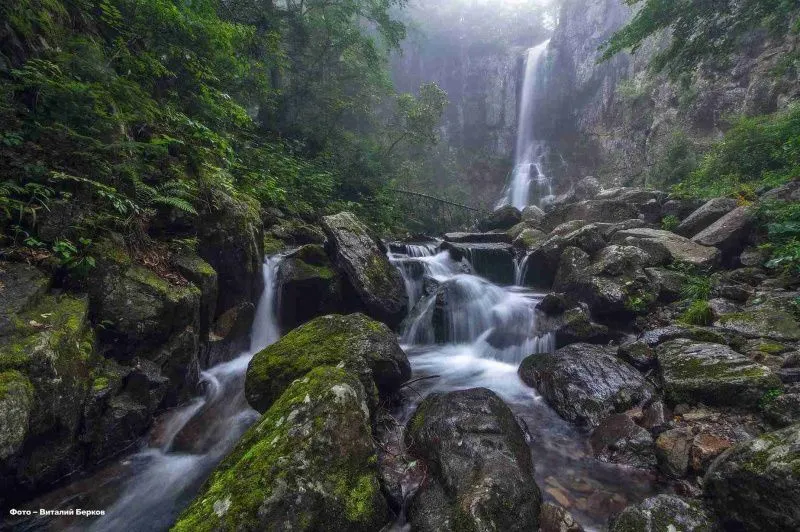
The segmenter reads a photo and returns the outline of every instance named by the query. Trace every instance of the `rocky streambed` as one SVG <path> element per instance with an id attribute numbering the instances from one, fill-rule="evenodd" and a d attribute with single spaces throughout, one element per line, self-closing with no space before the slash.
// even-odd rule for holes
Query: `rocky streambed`
<path id="1" fill-rule="evenodd" d="M 221 284 L 241 276 L 211 244 L 201 252 L 206 264 L 179 289 L 160 284 L 121 255 L 110 252 L 105 289 L 83 300 L 75 289 L 53 291 L 46 277 L 22 265 L 5 265 L 4 290 L 27 287 L 7 313 L 21 318 L 3 323 L 3 362 L 11 361 L 17 339 L 50 349 L 22 350 L 17 366 L 4 368 L 4 411 L 0 421 L 5 486 L 41 493 L 68 466 L 84 470 L 84 479 L 36 500 L 68 505 L 77 498 L 132 510 L 124 495 L 158 477 L 163 496 L 127 520 L 135 529 L 468 530 L 788 530 L 800 528 L 800 425 L 798 279 L 766 269 L 752 205 L 674 198 L 657 191 L 627 188 L 604 190 L 588 177 L 547 208 L 499 209 L 472 232 L 383 243 L 349 212 L 327 217 L 317 226 L 266 213 L 254 224 L 257 246 L 281 253 L 268 278 L 260 274 L 237 299 Z M 115 441 L 147 442 L 139 455 L 157 447 L 172 461 L 209 459 L 193 482 L 128 467 L 129 459 L 91 476 L 90 457 L 108 441 L 104 457 L 121 452 Z M 214 403 L 222 369 L 241 399 L 237 439 L 218 423 L 233 416 L 228 399 Z M 193 309 L 188 322 L 197 333 L 196 364 L 182 365 L 178 339 L 185 330 L 181 308 Z M 267 284 L 269 305 L 261 304 L 252 332 L 274 327 L 273 343 L 247 341 L 257 296 L 247 294 Z M 52 519 L 11 523 L 18 528 L 63 529 L 88 523 Z M 155 309 L 163 314 L 118 319 L 100 327 L 114 309 Z M 162 287 L 161 306 L 129 303 Z M 66 362 L 93 378 L 61 379 Z M 119 373 L 98 374 L 98 368 L 118 359 Z M 57 413 L 72 401 L 81 406 L 71 418 Z M 673 232 L 660 226 L 666 215 L 680 220 Z M 794 194 L 799 185 L 793 182 L 769 197 Z M 94 404 L 100 404 L 105 430 L 98 433 Z M 108 521 L 87 522 L 99 530 L 115 529 Z M 197 387 L 198 382 L 206 400 L 189 401 Z M 62 310 L 81 319 L 54 319 Z M 233 250 L 249 249 L 245 238 Z"/>

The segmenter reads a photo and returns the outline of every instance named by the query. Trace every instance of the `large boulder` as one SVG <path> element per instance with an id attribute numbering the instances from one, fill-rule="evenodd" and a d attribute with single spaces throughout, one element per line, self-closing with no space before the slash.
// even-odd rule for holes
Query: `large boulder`
<path id="1" fill-rule="evenodd" d="M 512 239 L 509 234 L 504 232 L 490 233 L 477 233 L 453 232 L 453 233 L 444 233 L 444 240 L 448 242 L 459 243 L 510 243 Z"/>
<path id="2" fill-rule="evenodd" d="M 749 300 L 747 305 L 738 312 L 724 313 L 719 316 L 714 325 L 750 338 L 767 338 L 778 341 L 800 341 L 800 321 L 796 318 L 793 308 L 797 293 L 783 292 L 781 293 L 771 293 L 757 294 Z"/>
<path id="3" fill-rule="evenodd" d="M 563 253 L 568 248 L 576 248 L 587 254 L 594 254 L 606 246 L 606 242 L 601 228 L 596 224 L 584 225 L 565 234 L 555 234 L 535 246 L 525 259 L 525 284 L 537 286 L 549 286 L 554 282 Z"/>
<path id="4" fill-rule="evenodd" d="M 676 339 L 660 345 L 657 350 L 660 377 L 663 384 L 665 397 L 670 404 L 687 403 L 691 404 L 700 403 L 717 406 L 755 406 L 768 390 L 781 387 L 780 380 L 766 367 L 756 363 L 725 345 L 700 342 L 687 339 Z"/>
<path id="5" fill-rule="evenodd" d="M 506 230 L 519 223 L 522 219 L 521 212 L 517 208 L 510 205 L 505 205 L 489 214 L 480 224 L 480 228 L 484 231 L 499 230 Z"/>
<path id="6" fill-rule="evenodd" d="M 369 314 L 393 327 L 400 323 L 408 310 L 408 298 L 402 277 L 397 269 L 393 267 L 367 228 L 352 214 L 347 211 L 338 214 L 324 217 L 322 221 L 323 228 L 327 236 L 331 255 L 336 266 L 344 275 Z"/>
<path id="7" fill-rule="evenodd" d="M 752 228 L 755 217 L 753 209 L 746 206 L 737 208 L 725 215 L 693 237 L 692 241 L 704 246 L 714 246 L 722 252 L 723 258 L 727 261 L 737 257 L 747 245 L 749 232 Z"/>
<path id="8" fill-rule="evenodd" d="M 617 231 L 612 238 L 612 243 L 639 247 L 645 251 L 656 261 L 660 264 L 668 264 L 672 262 L 686 263 L 694 266 L 705 267 L 715 266 L 720 261 L 720 252 L 716 248 L 700 244 L 669 231 L 645 228 L 635 228 Z"/>
<path id="9" fill-rule="evenodd" d="M 526 206 L 521 212 L 521 219 L 532 227 L 539 228 L 545 216 L 545 212 L 537 206 Z"/>
<path id="10" fill-rule="evenodd" d="M 375 400 L 372 393 L 376 385 L 380 394 L 387 397 L 397 390 L 410 376 L 410 365 L 395 336 L 387 326 L 358 313 L 347 315 L 328 315 L 317 318 L 291 331 L 278 341 L 256 354 L 248 365 L 245 386 L 245 393 L 250 406 L 263 413 L 295 379 L 301 378 L 315 367 L 341 365 L 359 376 L 371 401 Z"/>
<path id="11" fill-rule="evenodd" d="M 720 529 L 715 520 L 713 514 L 702 502 L 673 495 L 663 494 L 645 500 L 641 503 L 627 507 L 612 521 L 609 532 L 666 532 L 670 531 L 691 532 L 713 532 Z"/>
<path id="12" fill-rule="evenodd" d="M 252 200 L 235 198 L 221 191 L 214 191 L 212 201 L 208 202 L 208 207 L 200 213 L 200 223 L 198 231 L 198 253 L 217 272 L 219 289 L 215 315 L 218 316 L 244 302 L 256 303 L 263 289 L 262 267 L 264 254 L 264 238 L 259 206 Z"/>
<path id="13" fill-rule="evenodd" d="M 736 200 L 729 198 L 715 198 L 710 200 L 693 212 L 680 223 L 674 232 L 689 238 L 697 234 L 708 227 L 713 223 L 736 208 L 737 204 Z"/>
<path id="14" fill-rule="evenodd" d="M 0 499 L 21 497 L 71 472 L 82 464 L 83 456 L 78 438 L 87 397 L 92 381 L 92 356 L 94 348 L 94 337 L 89 325 L 87 299 L 70 296 L 43 295 L 31 308 L 13 316 L 14 327 L 0 338 L 0 402 L 3 408 L 0 420 Z"/>
<path id="15" fill-rule="evenodd" d="M 14 328 L 14 316 L 36 303 L 49 289 L 51 282 L 51 278 L 36 267 L 23 263 L 0 261 L 0 335 L 4 335 Z"/>
<path id="16" fill-rule="evenodd" d="M 365 400 L 366 394 L 359 379 L 347 370 L 333 367 L 318 367 L 292 383 L 254 426 L 249 429 L 230 454 L 216 469 L 193 502 L 183 513 L 173 528 L 176 532 L 206 530 L 335 530 L 372 531 L 381 529 L 388 522 L 388 508 L 381 491 L 377 473 L 377 458 L 370 426 L 370 414 Z"/>
<path id="17" fill-rule="evenodd" d="M 623 411 L 649 400 L 653 395 L 653 389 L 638 371 L 616 358 L 611 350 L 599 346 L 582 343 L 565 346 L 553 353 L 535 354 L 528 357 L 520 365 L 519 374 L 524 382 L 538 391 L 558 414 L 567 420 L 584 426 L 595 427 L 610 414 Z"/>
<path id="18" fill-rule="evenodd" d="M 796 202 L 800 201 L 800 179 L 794 179 L 794 180 L 766 192 L 760 196 L 760 201 L 775 201 Z"/>
<path id="19" fill-rule="evenodd" d="M 289 254 L 280 261 L 277 273 L 280 306 L 278 311 L 281 328 L 285 331 L 291 330 L 315 317 L 343 310 L 340 279 L 322 246 L 315 244 L 308 244 Z"/>
<path id="20" fill-rule="evenodd" d="M 533 478 L 533 468 L 530 452 L 523 433 L 510 409 L 496 394 L 482 387 L 444 394 L 431 394 L 420 404 L 407 426 L 406 441 L 410 453 L 424 461 L 428 468 L 428 479 L 411 501 L 409 508 L 409 520 L 413 529 L 423 531 L 450 530 L 454 531 L 537 530 L 541 501 L 541 494 Z"/>
<path id="21" fill-rule="evenodd" d="M 542 224 L 542 230 L 551 230 L 561 224 L 571 220 L 583 220 L 588 223 L 599 222 L 615 223 L 639 217 L 639 211 L 634 204 L 624 201 L 603 199 L 592 199 L 568 204 L 558 205 L 545 215 Z"/>
<path id="22" fill-rule="evenodd" d="M 704 483 L 705 491 L 728 529 L 753 531 L 800 530 L 800 423 L 775 432 L 765 434 L 760 437 L 733 447 L 721 455 L 712 465 L 705 477 Z"/>

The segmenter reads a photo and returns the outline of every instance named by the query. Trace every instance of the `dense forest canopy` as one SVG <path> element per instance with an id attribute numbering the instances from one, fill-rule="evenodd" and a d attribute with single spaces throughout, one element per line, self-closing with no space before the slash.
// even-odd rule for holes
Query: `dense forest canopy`
<path id="1" fill-rule="evenodd" d="M 213 208 L 215 194 L 243 194 L 292 214 L 307 216 L 348 207 L 387 227 L 397 222 L 386 187 L 403 160 L 397 149 L 402 144 L 424 145 L 436 141 L 435 130 L 445 96 L 434 84 L 423 87 L 419 97 L 395 94 L 387 72 L 387 54 L 402 41 L 406 29 L 391 14 L 404 3 L 399 0 L 305 1 L 301 2 L 129 0 L 29 0 L 2 3 L 0 18 L 8 21 L 0 32 L 0 103 L 2 178 L 0 182 L 0 212 L 6 243 L 51 246 L 53 242 L 40 242 L 36 224 L 55 204 L 79 200 L 84 211 L 76 218 L 69 245 L 100 229 L 120 228 L 135 246 L 148 238 L 149 224 L 159 211 L 175 209 L 191 216 L 200 209 Z"/>

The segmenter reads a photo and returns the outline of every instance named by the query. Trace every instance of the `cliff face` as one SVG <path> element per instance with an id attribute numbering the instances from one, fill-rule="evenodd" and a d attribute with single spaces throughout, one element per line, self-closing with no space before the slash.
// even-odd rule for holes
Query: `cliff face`
<path id="1" fill-rule="evenodd" d="M 662 75 L 654 76 L 646 70 L 649 58 L 670 38 L 665 35 L 648 43 L 634 55 L 621 54 L 606 63 L 597 63 L 598 47 L 631 17 L 633 11 L 620 0 L 565 0 L 550 46 L 551 67 L 539 121 L 540 135 L 549 141 L 555 155 L 552 171 L 560 178 L 562 186 L 572 178 L 594 173 L 605 184 L 642 184 L 658 178 L 649 170 L 674 140 L 676 133 L 686 135 L 694 144 L 702 146 L 719 137 L 726 127 L 726 119 L 733 115 L 744 114 L 753 115 L 774 112 L 800 97 L 800 85 L 797 78 L 768 76 L 791 43 L 770 41 L 764 34 L 751 35 L 744 51 L 732 57 L 727 65 L 714 67 L 706 65 L 699 69 L 695 80 L 672 81 Z"/>
<path id="2" fill-rule="evenodd" d="M 446 91 L 450 102 L 442 123 L 438 156 L 443 161 L 455 160 L 457 178 L 469 193 L 470 202 L 485 206 L 493 205 L 499 198 L 511 165 L 517 127 L 518 105 L 522 82 L 525 53 L 528 48 L 545 40 L 550 33 L 542 27 L 542 9 L 532 0 L 529 7 L 514 7 L 492 4 L 450 2 L 439 5 L 410 5 L 407 17 L 408 37 L 403 44 L 402 51 L 393 58 L 391 71 L 397 91 L 414 93 L 422 83 L 435 82 Z"/>

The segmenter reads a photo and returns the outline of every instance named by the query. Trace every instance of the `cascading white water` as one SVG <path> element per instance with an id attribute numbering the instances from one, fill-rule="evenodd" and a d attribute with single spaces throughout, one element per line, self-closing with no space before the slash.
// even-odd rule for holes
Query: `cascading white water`
<path id="1" fill-rule="evenodd" d="M 91 525 L 92 531 L 140 531 L 167 530 L 174 522 L 178 514 L 194 495 L 202 482 L 223 457 L 227 455 L 245 431 L 258 417 L 258 413 L 249 407 L 244 396 L 244 378 L 248 364 L 253 355 L 280 338 L 276 312 L 276 275 L 280 257 L 266 258 L 263 268 L 264 290 L 259 300 L 251 332 L 250 348 L 233 360 L 213 367 L 201 374 L 205 389 L 204 395 L 171 413 L 163 422 L 158 442 L 129 458 L 134 471 L 126 483 L 121 494 L 106 511 L 106 515 Z M 182 433 L 187 433 L 180 442 Z"/>
<path id="2" fill-rule="evenodd" d="M 542 60 L 546 55 L 547 47 L 550 41 L 549 40 L 529 49 L 526 54 L 522 92 L 518 115 L 518 125 L 515 150 L 515 162 L 508 185 L 498 206 L 511 205 L 519 209 L 531 204 L 531 200 L 539 204 L 547 202 L 553 195 L 551 182 L 544 170 L 544 159 L 547 153 L 545 145 L 534 138 L 534 106 L 538 87 L 541 86 Z"/>

